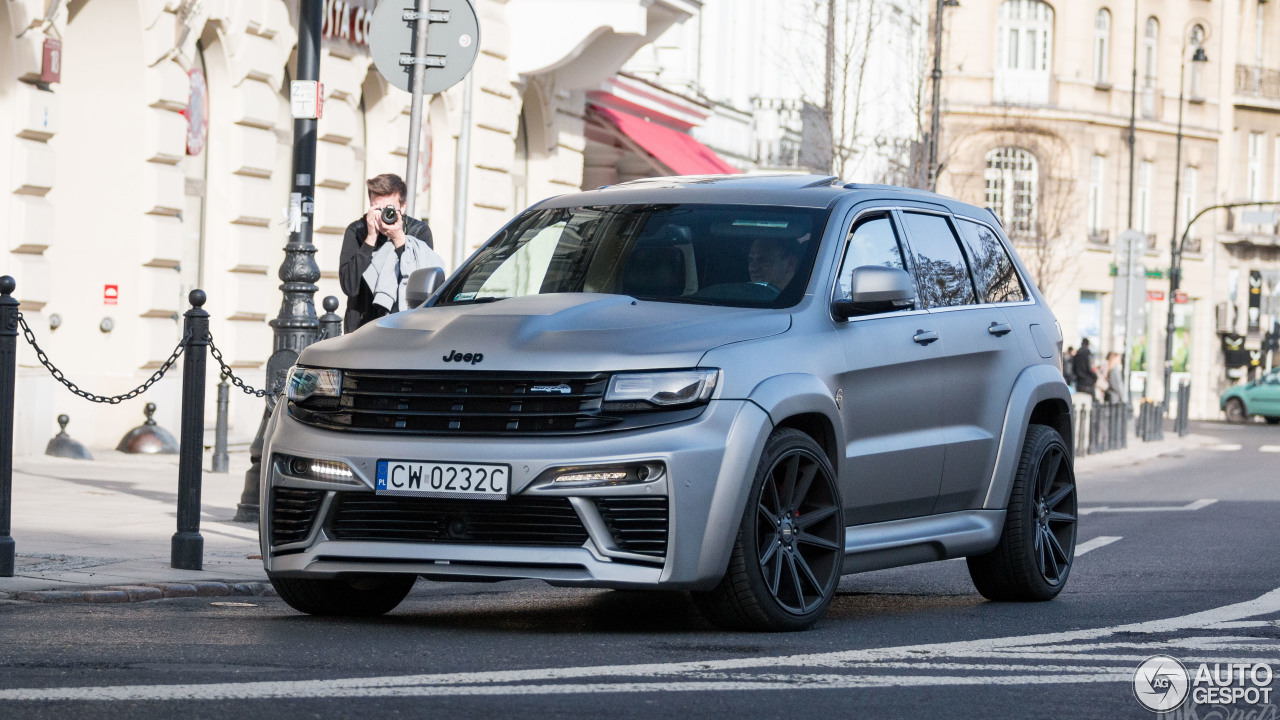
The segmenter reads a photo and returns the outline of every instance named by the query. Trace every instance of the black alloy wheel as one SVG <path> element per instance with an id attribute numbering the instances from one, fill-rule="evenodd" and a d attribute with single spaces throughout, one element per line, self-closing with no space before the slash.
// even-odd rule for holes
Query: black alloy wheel
<path id="1" fill-rule="evenodd" d="M 1073 561 L 1077 519 L 1076 488 L 1065 446 L 1050 445 L 1041 456 L 1036 473 L 1035 539 L 1034 544 L 1041 576 L 1049 585 L 1057 586 L 1065 581 Z"/>
<path id="2" fill-rule="evenodd" d="M 1055 429 L 1042 425 L 1029 425 L 1010 495 L 1001 538 L 993 551 L 967 558 L 971 577 L 978 591 L 986 598 L 997 601 L 1044 601 L 1056 597 L 1065 586 L 1074 560 L 1078 513 L 1076 485 L 1070 448 Z"/>
<path id="3" fill-rule="evenodd" d="M 796 430 L 779 429 L 770 436 L 759 465 L 726 576 L 714 591 L 694 594 L 701 610 L 716 624 L 733 629 L 788 631 L 808 628 L 825 612 L 838 586 L 844 554 L 844 531 L 843 510 L 831 462 L 812 438 Z"/>

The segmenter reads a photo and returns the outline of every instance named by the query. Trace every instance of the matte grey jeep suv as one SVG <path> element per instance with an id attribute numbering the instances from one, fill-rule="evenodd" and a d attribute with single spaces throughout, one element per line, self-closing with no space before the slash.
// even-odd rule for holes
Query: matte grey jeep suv
<path id="1" fill-rule="evenodd" d="M 1048 600 L 1062 591 L 1073 561 L 1077 519 L 1069 391 L 1059 370 L 1060 329 L 991 213 L 938 195 L 886 186 L 844 185 L 826 176 L 738 176 L 648 179 L 543 201 L 512 220 L 421 306 L 303 350 L 269 425 L 264 448 L 261 540 L 265 567 L 279 594 L 296 609 L 313 614 L 379 615 L 397 606 L 419 576 L 437 580 L 537 578 L 557 585 L 690 591 L 704 614 L 724 627 L 784 630 L 808 628 L 826 611 L 842 574 L 965 556 L 978 592 L 994 600 Z"/>

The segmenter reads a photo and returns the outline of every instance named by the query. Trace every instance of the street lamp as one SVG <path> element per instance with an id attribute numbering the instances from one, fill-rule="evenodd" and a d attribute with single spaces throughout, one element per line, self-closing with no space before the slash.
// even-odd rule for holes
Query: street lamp
<path id="1" fill-rule="evenodd" d="M 938 165 L 938 138 L 940 130 L 940 91 L 942 75 L 941 62 L 942 40 L 942 15 L 944 7 L 959 7 L 959 0 L 937 0 L 935 12 L 935 33 L 934 66 L 931 74 L 932 82 L 932 95 L 931 126 L 929 140 L 927 173 L 928 187 L 929 191 L 936 191 L 937 178 L 939 170 Z"/>
<path id="2" fill-rule="evenodd" d="M 1170 283 L 1164 354 L 1163 391 L 1163 410 L 1167 414 L 1170 395 L 1170 387 L 1173 362 L 1172 354 L 1175 329 L 1175 297 L 1180 283 L 1181 261 L 1185 240 L 1190 228 L 1189 222 L 1186 231 L 1179 238 L 1178 231 L 1178 214 L 1180 202 L 1180 183 L 1182 175 L 1181 156 L 1183 133 L 1184 94 L 1186 70 L 1186 54 L 1184 45 L 1180 69 L 1180 83 L 1175 163 L 1175 183 L 1173 215 L 1173 235 L 1171 239 L 1171 258 L 1169 276 Z M 1190 60 L 1194 63 L 1204 63 L 1209 60 L 1203 48 L 1196 37 L 1196 48 Z"/>

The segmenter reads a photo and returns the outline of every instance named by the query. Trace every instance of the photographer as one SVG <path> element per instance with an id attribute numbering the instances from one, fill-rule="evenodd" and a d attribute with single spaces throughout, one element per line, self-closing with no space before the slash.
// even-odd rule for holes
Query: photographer
<path id="1" fill-rule="evenodd" d="M 415 270 L 432 267 L 443 267 L 443 259 L 432 249 L 432 235 L 427 223 L 404 215 L 407 187 L 399 175 L 381 174 L 367 181 L 369 207 L 365 216 L 354 222 L 346 229 L 340 254 L 339 271 L 340 286 L 347 297 L 344 325 L 348 333 L 379 317 L 404 309 L 407 278 Z"/>

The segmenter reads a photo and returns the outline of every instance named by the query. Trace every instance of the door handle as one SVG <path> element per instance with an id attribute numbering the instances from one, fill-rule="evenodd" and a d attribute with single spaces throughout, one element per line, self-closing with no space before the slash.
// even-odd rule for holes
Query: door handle
<path id="1" fill-rule="evenodd" d="M 926 345 L 938 340 L 940 336 L 938 332 L 933 330 L 918 330 L 916 334 L 913 336 L 913 340 L 919 344 Z"/>
<path id="2" fill-rule="evenodd" d="M 988 332 L 993 335 L 999 337 L 1009 333 L 1013 330 L 1011 326 L 1008 322 L 992 322 L 988 329 Z"/>

